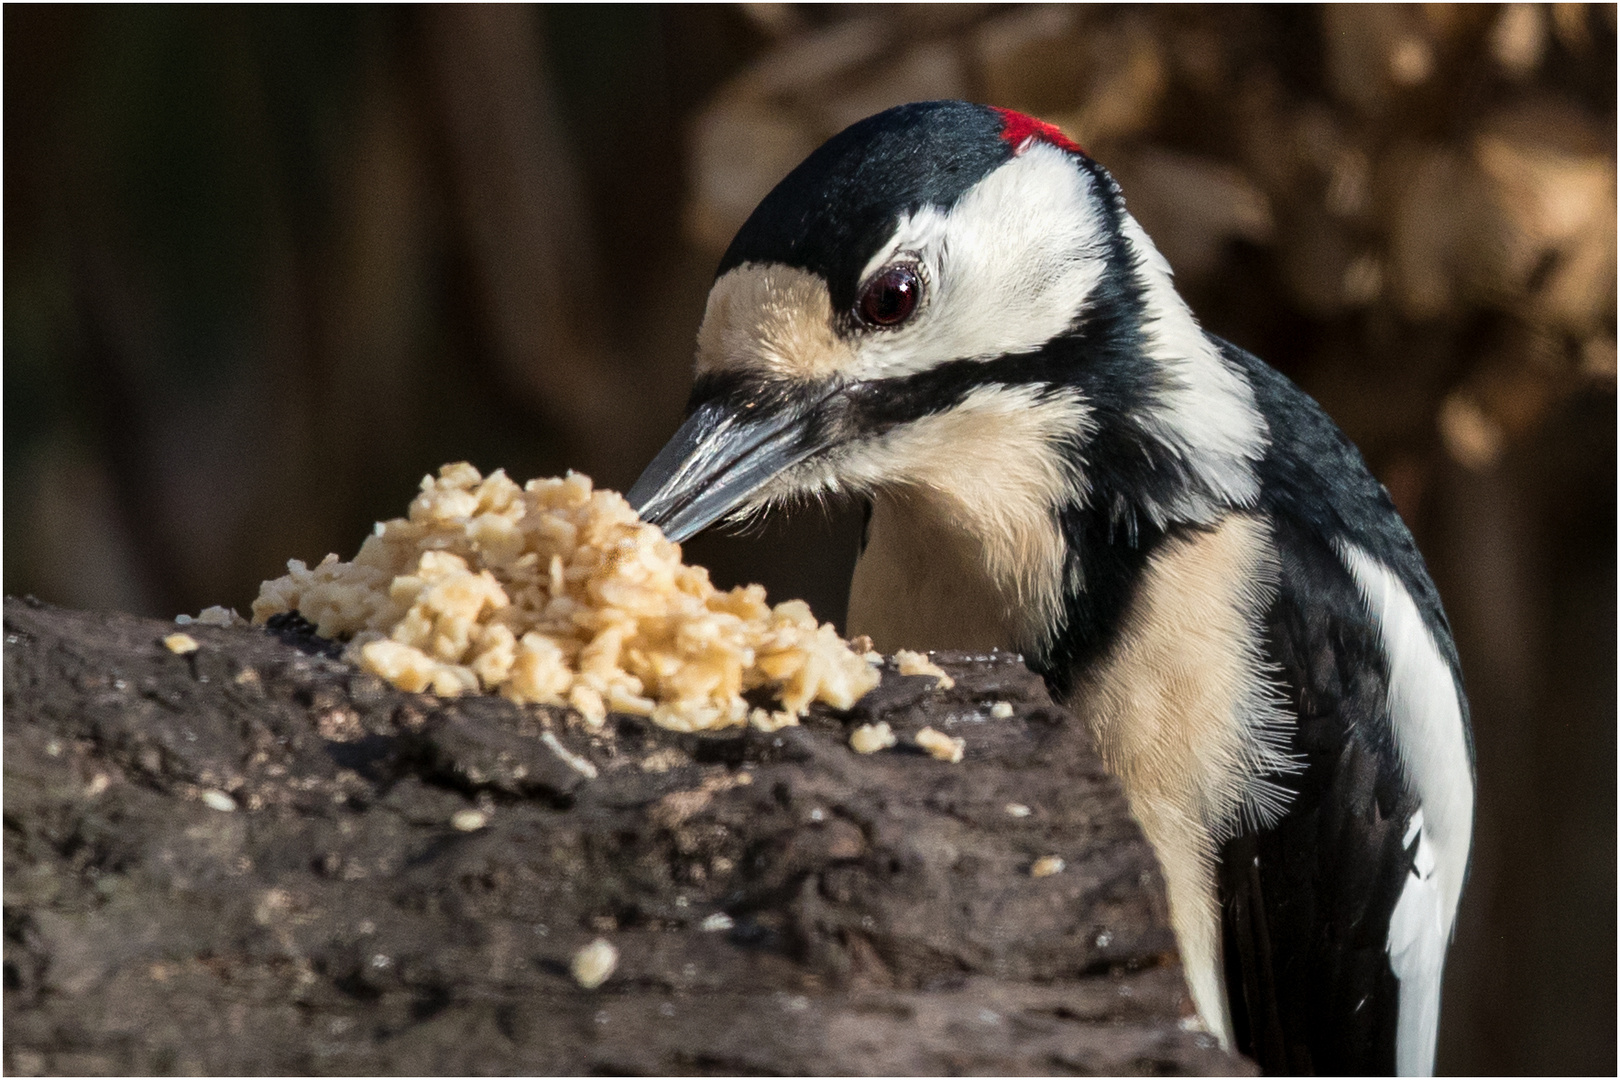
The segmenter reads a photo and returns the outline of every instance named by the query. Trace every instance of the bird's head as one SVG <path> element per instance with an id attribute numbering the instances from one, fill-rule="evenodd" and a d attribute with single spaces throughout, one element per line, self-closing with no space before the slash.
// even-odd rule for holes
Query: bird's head
<path id="1" fill-rule="evenodd" d="M 1265 436 L 1248 387 L 1199 329 L 1170 283 L 1168 267 L 1128 213 L 1111 177 L 1056 128 L 1013 112 L 955 101 L 905 105 L 858 122 L 815 151 L 764 198 L 721 260 L 698 337 L 696 379 L 685 423 L 630 490 L 630 502 L 678 541 L 710 524 L 797 496 L 910 492 L 932 497 L 948 514 L 1004 520 L 1131 495 L 1117 512 L 1167 520 L 1253 497 L 1252 463 Z M 1026 543 L 1009 532 L 999 542 Z"/>

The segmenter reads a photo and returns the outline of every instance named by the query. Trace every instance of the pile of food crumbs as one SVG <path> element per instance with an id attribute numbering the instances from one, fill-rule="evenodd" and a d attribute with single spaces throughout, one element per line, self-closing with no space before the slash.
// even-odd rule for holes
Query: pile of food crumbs
<path id="1" fill-rule="evenodd" d="M 295 611 L 327 638 L 347 639 L 349 658 L 401 689 L 449 695 L 493 690 L 517 702 L 572 706 L 594 727 L 611 711 L 642 715 L 671 730 L 695 731 L 749 723 L 768 731 L 796 722 L 814 700 L 846 709 L 880 681 L 880 672 L 870 658 L 852 650 L 800 600 L 768 605 L 761 585 L 717 591 L 702 567 L 683 565 L 679 547 L 641 519 L 619 493 L 593 489 L 590 479 L 577 473 L 518 485 L 499 470 L 485 478 L 470 464 L 458 462 L 425 479 L 405 518 L 380 523 L 350 563 L 331 554 L 315 568 L 291 560 L 288 575 L 264 583 L 252 610 L 253 623 Z M 773 690 L 782 707 L 775 712 L 750 707 L 742 694 L 758 688 Z"/>

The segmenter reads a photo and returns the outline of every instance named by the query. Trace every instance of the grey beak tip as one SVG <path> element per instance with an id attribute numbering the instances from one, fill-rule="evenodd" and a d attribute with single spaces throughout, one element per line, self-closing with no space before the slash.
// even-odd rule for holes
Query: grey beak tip
<path id="1" fill-rule="evenodd" d="M 689 528 L 676 528 L 665 532 L 665 537 L 672 542 L 679 544 L 683 544 L 693 536 L 700 530 Z"/>
<path id="2" fill-rule="evenodd" d="M 804 438 L 806 423 L 803 411 L 777 411 L 741 419 L 730 407 L 716 403 L 701 406 L 690 416 L 632 486 L 625 497 L 644 521 L 661 526 L 670 540 L 681 543 L 734 510 L 774 476 L 808 456 L 813 448 Z"/>
<path id="3" fill-rule="evenodd" d="M 656 492 L 653 486 L 645 482 L 647 478 L 645 474 L 625 493 L 626 500 L 633 509 L 646 520 L 651 520 L 646 517 L 645 510 L 650 500 Z"/>

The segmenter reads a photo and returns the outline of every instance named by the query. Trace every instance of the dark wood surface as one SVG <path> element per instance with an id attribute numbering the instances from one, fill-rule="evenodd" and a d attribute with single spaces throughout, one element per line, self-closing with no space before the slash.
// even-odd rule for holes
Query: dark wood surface
<path id="1" fill-rule="evenodd" d="M 8 1073 L 1200 1073 L 1253 1071 L 1192 1026 L 1156 865 L 1084 731 L 1015 657 L 945 657 L 956 689 L 893 673 L 849 715 L 816 712 L 798 729 L 683 736 L 617 717 L 595 738 L 569 725 L 564 714 L 485 698 L 446 701 L 399 692 L 289 635 L 174 624 L 5 600 L 5 1063 Z M 573 952 L 599 936 L 619 949 L 618 968 L 597 991 L 581 989 L 568 972 Z M 925 724 L 967 740 L 965 761 L 948 765 L 908 745 Z M 898 748 L 861 757 L 846 742 L 855 724 L 886 719 L 902 738 Z M 160 639 L 182 628 L 202 645 L 188 656 L 169 652 Z M 597 772 L 589 778 L 541 738 L 546 731 Z M 1036 879 L 1030 865 L 1047 854 L 1063 858 L 1063 872 Z M 487 824 L 469 832 L 451 824 L 458 811 L 482 811 Z M 1010 719 L 988 715 L 997 700 L 1014 706 Z"/>

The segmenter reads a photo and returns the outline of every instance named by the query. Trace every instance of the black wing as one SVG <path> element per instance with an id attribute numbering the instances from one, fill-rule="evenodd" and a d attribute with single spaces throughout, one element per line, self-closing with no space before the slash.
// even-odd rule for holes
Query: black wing
<path id="1" fill-rule="evenodd" d="M 1390 918 L 1413 861 L 1402 841 L 1417 803 L 1401 779 L 1384 711 L 1387 667 L 1376 630 L 1346 569 L 1330 547 L 1301 526 L 1277 522 L 1282 584 L 1267 627 L 1269 657 L 1279 668 L 1298 721 L 1293 750 L 1305 767 L 1300 775 L 1274 778 L 1294 791 L 1287 813 L 1273 827 L 1244 833 L 1224 845 L 1220 877 L 1227 976 L 1236 1041 L 1268 1073 L 1361 1074 L 1388 1075 L 1394 1072 L 1398 985 L 1386 951 Z"/>
<path id="2" fill-rule="evenodd" d="M 1305 766 L 1302 775 L 1275 778 L 1294 792 L 1287 814 L 1272 827 L 1239 835 L 1224 847 L 1220 877 L 1228 983 L 1237 1042 L 1268 1072 L 1390 1074 L 1394 1069 L 1399 987 L 1388 957 L 1388 923 L 1416 855 L 1402 843 L 1418 803 L 1402 779 L 1386 709 L 1389 668 L 1377 627 L 1332 540 L 1348 540 L 1390 569 L 1410 595 L 1453 674 L 1458 666 L 1448 623 L 1412 536 L 1358 451 L 1316 403 L 1275 370 L 1241 350 L 1220 341 L 1223 353 L 1246 373 L 1271 430 L 1272 444 L 1260 467 L 1263 507 L 1273 520 L 1281 565 L 1280 587 L 1267 627 L 1269 657 L 1279 670 L 1298 722 L 1293 749 Z"/>

